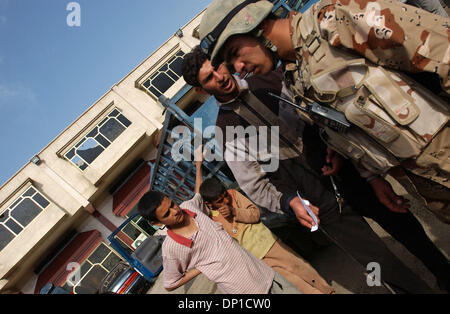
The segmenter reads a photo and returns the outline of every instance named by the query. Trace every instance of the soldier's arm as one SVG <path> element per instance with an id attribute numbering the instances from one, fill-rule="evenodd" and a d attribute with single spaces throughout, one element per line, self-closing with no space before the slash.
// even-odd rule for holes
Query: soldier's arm
<path id="1" fill-rule="evenodd" d="M 379 201 L 384 205 L 390 210 L 394 212 L 401 213 L 406 213 L 410 206 L 408 200 L 396 194 L 393 190 L 389 182 L 385 179 L 379 174 L 374 173 L 364 168 L 359 164 L 353 161 L 355 167 L 363 178 L 364 178 L 368 181 L 372 188 Z"/>
<path id="2" fill-rule="evenodd" d="M 369 182 L 373 189 L 376 195 L 380 202 L 384 205 L 390 210 L 394 212 L 401 213 L 407 213 L 407 210 L 410 206 L 409 201 L 402 197 L 396 194 L 393 190 L 389 182 L 380 176 L 376 176 L 371 180 Z"/>
<path id="3" fill-rule="evenodd" d="M 335 4 L 329 5 L 320 9 L 320 3 L 316 6 L 319 11 L 317 16 L 320 30 L 323 38 L 329 42 L 332 46 L 348 48 L 362 55 L 373 63 L 399 70 L 411 72 L 429 72 L 438 74 L 441 80 L 441 85 L 446 92 L 450 94 L 450 82 L 448 78 L 450 67 L 450 48 L 448 36 L 450 19 L 395 1 L 358 2 L 337 0 Z"/>

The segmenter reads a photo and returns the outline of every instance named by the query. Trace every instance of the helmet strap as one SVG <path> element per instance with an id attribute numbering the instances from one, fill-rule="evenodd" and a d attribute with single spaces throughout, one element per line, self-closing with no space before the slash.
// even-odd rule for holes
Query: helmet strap
<path id="1" fill-rule="evenodd" d="M 277 65 L 279 61 L 279 57 L 277 52 L 278 50 L 276 46 L 268 38 L 263 35 L 264 30 L 262 29 L 255 29 L 253 32 L 254 36 L 261 42 L 263 46 L 269 50 L 273 60 L 274 66 L 273 64 L 274 69 Z"/>

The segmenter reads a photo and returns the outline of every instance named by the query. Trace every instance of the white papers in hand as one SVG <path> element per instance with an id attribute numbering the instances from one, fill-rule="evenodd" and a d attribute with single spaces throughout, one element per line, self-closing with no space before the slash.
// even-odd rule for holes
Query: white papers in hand
<path id="1" fill-rule="evenodd" d="M 309 215 L 312 217 L 315 224 L 312 226 L 311 231 L 312 232 L 318 230 L 318 225 L 317 218 L 309 206 L 310 205 L 309 201 L 305 200 L 304 201 L 297 190 L 297 194 L 301 202 L 306 209 Z"/>

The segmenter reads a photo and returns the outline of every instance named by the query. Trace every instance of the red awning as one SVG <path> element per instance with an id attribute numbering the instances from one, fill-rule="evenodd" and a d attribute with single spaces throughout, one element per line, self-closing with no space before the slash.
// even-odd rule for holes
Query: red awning
<path id="1" fill-rule="evenodd" d="M 149 190 L 150 186 L 150 181 L 151 167 L 145 162 L 122 187 L 114 194 L 113 201 L 113 212 L 115 215 L 123 217 L 133 208 L 144 194 Z"/>
<path id="2" fill-rule="evenodd" d="M 100 231 L 95 230 L 79 233 L 55 258 L 38 277 L 35 289 L 37 295 L 44 285 L 48 283 L 52 283 L 57 286 L 62 286 L 67 279 L 67 277 L 74 269 L 68 269 L 67 265 L 71 263 L 77 263 L 81 264 L 94 250 L 102 240 Z"/>

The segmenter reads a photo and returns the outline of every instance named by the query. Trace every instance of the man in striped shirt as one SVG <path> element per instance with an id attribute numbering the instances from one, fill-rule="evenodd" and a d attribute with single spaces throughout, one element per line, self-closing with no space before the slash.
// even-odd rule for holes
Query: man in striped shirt
<path id="1" fill-rule="evenodd" d="M 178 205 L 173 201 L 158 191 L 149 191 L 141 199 L 138 204 L 138 209 L 142 217 L 152 222 L 158 222 L 164 224 L 168 229 L 167 236 L 162 246 L 164 286 L 169 292 L 183 285 L 201 273 L 217 284 L 222 293 L 231 294 L 302 293 L 280 275 L 275 272 L 268 266 L 239 246 L 223 228 L 221 224 L 210 219 L 200 194 L 196 193 L 193 198 Z"/>

